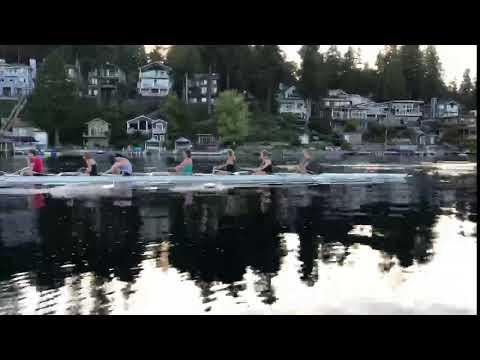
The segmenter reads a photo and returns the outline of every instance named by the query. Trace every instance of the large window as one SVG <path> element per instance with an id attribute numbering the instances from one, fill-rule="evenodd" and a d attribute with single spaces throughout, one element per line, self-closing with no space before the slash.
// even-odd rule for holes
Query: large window
<path id="1" fill-rule="evenodd" d="M 203 95 L 207 94 L 207 88 L 206 87 L 202 87 L 201 90 L 201 94 Z"/>

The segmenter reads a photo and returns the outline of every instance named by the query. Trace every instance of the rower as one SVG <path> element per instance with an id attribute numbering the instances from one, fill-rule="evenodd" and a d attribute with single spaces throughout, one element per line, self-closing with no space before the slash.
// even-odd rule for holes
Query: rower
<path id="1" fill-rule="evenodd" d="M 184 149 L 183 156 L 184 154 L 184 159 L 180 164 L 175 167 L 176 173 L 182 175 L 192 175 L 193 171 L 193 162 L 191 156 L 191 152 L 189 149 L 185 150 Z"/>
<path id="2" fill-rule="evenodd" d="M 32 149 L 28 151 L 28 161 L 29 167 L 24 173 L 24 175 L 35 176 L 39 176 L 43 175 L 44 171 L 44 167 L 43 160 L 38 156 L 37 155 L 36 151 Z"/>
<path id="3" fill-rule="evenodd" d="M 97 167 L 96 161 L 95 161 L 90 153 L 85 153 L 83 159 L 84 157 L 84 159 L 86 166 L 85 174 L 91 176 L 98 176 Z"/>
<path id="4" fill-rule="evenodd" d="M 305 174 L 313 174 L 314 172 L 312 168 L 312 159 L 311 155 L 307 149 L 303 149 L 303 158 L 298 167 L 298 172 Z"/>
<path id="5" fill-rule="evenodd" d="M 260 154 L 260 159 L 262 162 L 259 168 L 253 170 L 254 174 L 259 175 L 263 175 L 272 174 L 273 172 L 273 166 L 272 162 L 269 157 L 268 153 L 266 150 L 262 150 Z"/>
<path id="6" fill-rule="evenodd" d="M 222 165 L 218 167 L 214 167 L 214 170 L 224 173 L 234 173 L 236 170 L 235 164 L 236 162 L 236 157 L 234 151 L 230 149 L 229 151 L 228 149 L 227 156 L 228 156 L 226 162 Z"/>
<path id="7" fill-rule="evenodd" d="M 113 173 L 114 174 L 120 174 L 124 176 L 131 176 L 133 171 L 132 166 L 129 160 L 122 155 L 118 153 L 117 153 L 112 156 L 111 155 L 111 160 L 113 163 L 112 168 L 107 171 L 103 174 Z"/>

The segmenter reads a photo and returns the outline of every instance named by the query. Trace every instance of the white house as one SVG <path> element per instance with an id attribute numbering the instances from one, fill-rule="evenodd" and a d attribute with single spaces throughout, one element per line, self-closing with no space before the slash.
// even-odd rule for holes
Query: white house
<path id="1" fill-rule="evenodd" d="M 423 113 L 422 110 L 423 101 L 411 100 L 394 100 L 383 103 L 388 110 L 387 112 L 386 123 L 388 125 L 394 126 L 409 125 L 416 125 Z"/>
<path id="2" fill-rule="evenodd" d="M 0 59 L 0 97 L 13 98 L 18 98 L 23 95 L 27 95 L 31 94 L 35 86 L 36 72 L 36 59 L 29 59 L 29 65 L 21 64 L 7 64 L 4 59 Z"/>
<path id="3" fill-rule="evenodd" d="M 110 131 L 110 124 L 104 120 L 100 118 L 95 118 L 88 122 L 87 123 L 87 132 L 83 134 L 84 144 L 86 146 L 89 148 L 92 147 L 108 147 L 109 143 Z"/>
<path id="4" fill-rule="evenodd" d="M 277 97 L 277 99 L 279 106 L 279 113 L 290 113 L 296 115 L 300 119 L 308 122 L 311 115 L 311 102 L 307 100 L 300 96 L 294 86 L 287 87 L 281 84 L 280 87 L 280 91 Z"/>
<path id="5" fill-rule="evenodd" d="M 144 136 L 149 137 L 145 145 L 147 150 L 152 149 L 159 150 L 165 148 L 166 137 L 168 126 L 168 122 L 161 118 L 153 119 L 148 117 L 144 115 L 141 115 L 129 120 L 126 122 L 127 128 L 127 134 L 133 134 L 138 132 Z"/>
<path id="6" fill-rule="evenodd" d="M 171 73 L 171 68 L 159 62 L 153 62 L 139 68 L 139 79 L 137 83 L 137 91 L 139 95 L 149 97 L 162 97 L 168 95 L 172 87 L 173 83 Z"/>
<path id="7" fill-rule="evenodd" d="M 444 119 L 453 118 L 458 118 L 460 114 L 460 107 L 459 103 L 453 100 L 445 101 L 433 101 L 437 99 L 432 99 L 432 118 Z"/>

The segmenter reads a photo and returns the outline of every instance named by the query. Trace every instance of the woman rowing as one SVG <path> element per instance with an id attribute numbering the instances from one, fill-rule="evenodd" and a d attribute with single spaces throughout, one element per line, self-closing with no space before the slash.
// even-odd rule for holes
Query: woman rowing
<path id="1" fill-rule="evenodd" d="M 303 149 L 303 158 L 298 167 L 298 172 L 305 174 L 313 174 L 314 172 L 313 168 L 312 167 L 312 159 L 311 155 L 307 149 Z"/>
<path id="2" fill-rule="evenodd" d="M 236 165 L 235 167 L 236 162 L 236 158 L 235 154 L 233 150 L 228 150 L 227 155 L 227 159 L 225 163 L 218 167 L 214 167 L 214 171 L 215 170 L 220 173 L 234 173 L 236 170 Z"/>
<path id="3" fill-rule="evenodd" d="M 85 174 L 89 176 L 98 176 L 97 167 L 96 161 L 95 161 L 90 153 L 85 153 L 83 158 L 85 162 L 86 165 Z"/>
<path id="4" fill-rule="evenodd" d="M 29 165 L 27 169 L 24 173 L 24 175 L 35 176 L 43 175 L 44 171 L 44 166 L 43 161 L 37 154 L 36 150 L 33 150 L 33 149 L 28 151 L 27 160 Z"/>
<path id="5" fill-rule="evenodd" d="M 111 174 L 119 174 L 125 176 L 131 176 L 133 172 L 132 166 L 129 160 L 122 155 L 118 153 L 117 153 L 111 156 L 111 162 L 113 162 L 113 164 L 111 168 L 103 174 L 113 173 Z"/>
<path id="6" fill-rule="evenodd" d="M 259 168 L 253 169 L 253 173 L 257 175 L 263 175 L 272 174 L 273 172 L 273 165 L 271 159 L 270 159 L 267 151 L 266 150 L 262 150 L 260 154 L 260 159 L 262 162 Z"/>
<path id="7" fill-rule="evenodd" d="M 192 175 L 193 171 L 193 162 L 191 156 L 191 152 L 188 148 L 187 150 L 184 150 L 183 155 L 184 155 L 184 159 L 180 164 L 175 167 L 176 173 L 176 174 L 183 175 Z"/>

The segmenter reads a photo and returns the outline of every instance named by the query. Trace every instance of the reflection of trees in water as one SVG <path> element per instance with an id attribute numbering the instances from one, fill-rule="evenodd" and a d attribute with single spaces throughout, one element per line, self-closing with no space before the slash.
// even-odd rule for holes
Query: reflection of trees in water
<path id="1" fill-rule="evenodd" d="M 42 299 L 37 310 L 45 311 L 43 303 L 48 303 L 53 295 L 49 295 L 52 290 L 64 285 L 65 278 L 71 277 L 71 296 L 80 296 L 80 286 L 79 274 L 91 271 L 97 281 L 108 281 L 113 275 L 121 281 L 132 283 L 139 270 L 137 265 L 142 261 L 143 245 L 139 240 L 139 230 L 141 223 L 137 207 L 115 207 L 112 199 L 94 203 L 88 202 L 88 207 L 82 202 L 74 201 L 72 205 L 61 199 L 47 198 L 45 207 L 38 210 L 38 229 L 40 240 L 38 246 L 31 243 L 8 249 L 0 249 L 1 259 L 12 257 L 12 261 L 2 261 L 2 274 L 7 277 L 18 272 L 33 272 L 34 285 L 40 287 Z M 72 313 L 79 313 L 79 304 L 73 297 L 68 311 Z M 96 290 L 98 283 L 92 291 L 99 299 L 103 296 L 101 290 Z M 127 297 L 130 292 L 127 288 L 124 292 Z"/>
<path id="2" fill-rule="evenodd" d="M 256 274 L 274 274 L 279 271 L 280 255 L 279 227 L 276 223 L 272 205 L 265 213 L 265 199 L 271 199 L 271 195 L 252 192 L 244 195 L 248 198 L 243 202 L 238 202 L 243 206 L 247 206 L 251 211 L 247 212 L 229 210 L 229 214 L 233 213 L 238 216 L 225 215 L 225 210 L 231 206 L 232 198 L 229 205 L 224 198 L 213 196 L 195 196 L 191 207 L 184 207 L 182 202 L 178 201 L 172 205 L 171 212 L 172 236 L 170 240 L 172 244 L 170 259 L 172 266 L 183 272 L 188 272 L 200 287 L 206 299 L 210 296 L 208 284 L 218 281 L 229 284 L 242 280 L 247 266 L 251 266 Z M 217 231 L 203 231 L 210 227 L 205 225 L 205 214 L 212 214 L 210 221 L 216 224 Z M 243 288 L 240 284 L 228 288 L 229 294 L 234 296 Z M 213 224 L 210 229 L 216 229 Z M 267 281 L 266 286 L 271 287 Z"/>

